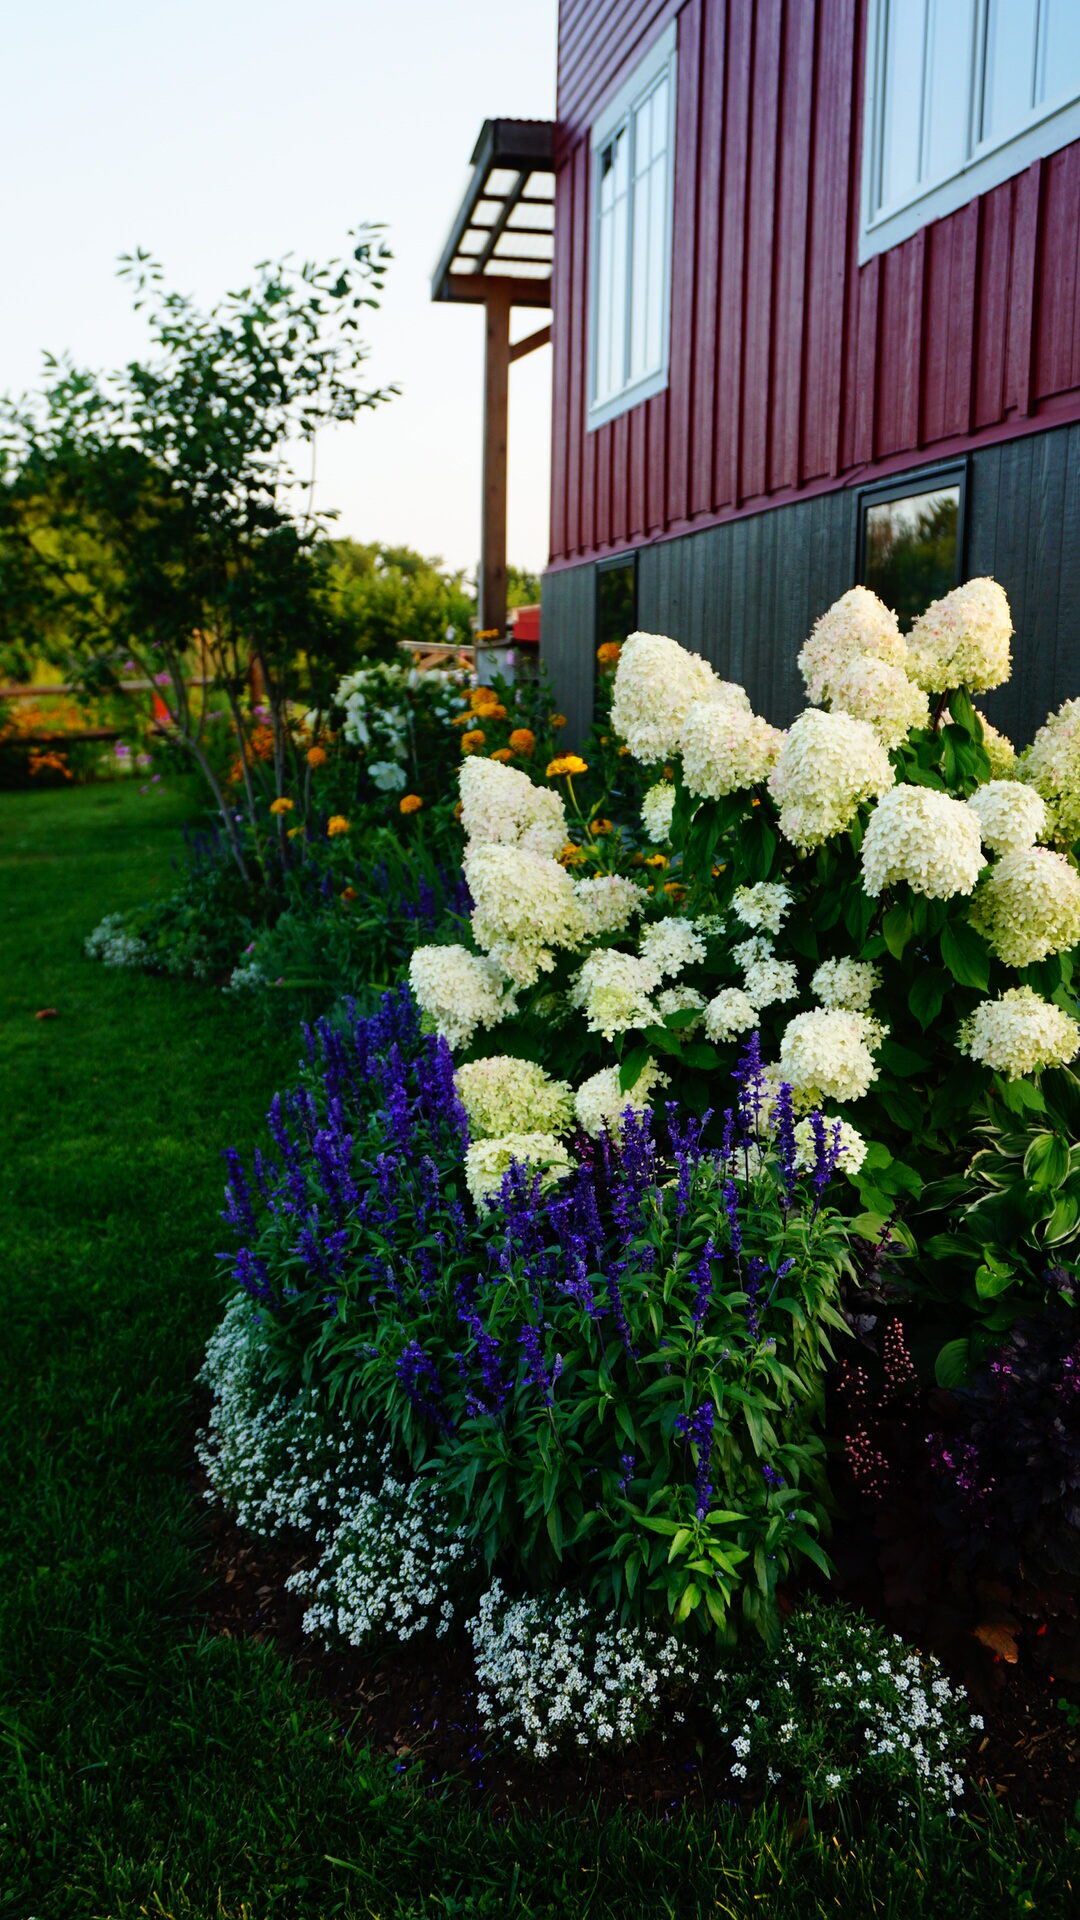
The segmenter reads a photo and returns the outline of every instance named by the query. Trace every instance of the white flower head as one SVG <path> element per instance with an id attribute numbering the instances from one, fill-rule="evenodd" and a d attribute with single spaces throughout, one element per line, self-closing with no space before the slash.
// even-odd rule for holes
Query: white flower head
<path id="1" fill-rule="evenodd" d="M 796 1014 L 788 1024 L 781 1041 L 779 1065 L 782 1078 L 790 1084 L 801 1105 L 822 1100 L 853 1101 L 865 1095 L 878 1073 L 871 1050 L 881 1036 L 880 1026 L 863 1013 L 839 1009 L 825 1009 Z"/>
<path id="2" fill-rule="evenodd" d="M 697 701 L 687 709 L 678 743 L 687 790 L 697 798 L 715 799 L 762 783 L 776 765 L 785 735 L 745 707 Z"/>
<path id="3" fill-rule="evenodd" d="M 1080 836 L 1080 699 L 1071 699 L 1050 715 L 1019 762 L 1020 777 L 1038 792 L 1053 812 L 1056 838 L 1070 845 Z"/>
<path id="4" fill-rule="evenodd" d="M 1013 1080 L 1049 1067 L 1069 1064 L 1080 1050 L 1080 1023 L 1025 985 L 1007 990 L 999 999 L 982 1001 L 961 1027 L 958 1044 L 961 1052 Z"/>
<path id="5" fill-rule="evenodd" d="M 611 714 L 612 728 L 626 743 L 634 757 L 647 765 L 669 757 L 677 750 L 682 722 L 694 701 L 749 706 L 744 689 L 720 680 L 708 663 L 666 636 L 635 632 L 623 644 L 614 680 Z"/>
<path id="6" fill-rule="evenodd" d="M 661 1017 L 680 1012 L 692 1011 L 701 1012 L 706 1004 L 704 996 L 693 987 L 682 985 L 664 989 L 656 995 L 656 1008 Z M 701 1018 L 683 1024 L 680 1030 L 684 1038 L 690 1038 L 701 1026 Z"/>
<path id="7" fill-rule="evenodd" d="M 1002 854 L 1028 849 L 1047 834 L 1050 822 L 1045 802 L 1035 789 L 1014 780 L 990 780 L 974 792 L 966 803 L 977 816 L 983 845 L 995 853 Z"/>
<path id="8" fill-rule="evenodd" d="M 1080 877 L 1064 854 L 1040 847 L 1031 847 L 1004 855 L 981 882 L 970 909 L 970 920 L 996 955 L 1008 965 L 1021 968 L 1075 945 L 1080 938 Z"/>
<path id="9" fill-rule="evenodd" d="M 855 660 L 874 658 L 903 671 L 906 663 L 906 647 L 895 615 L 871 590 L 859 585 L 842 594 L 818 620 L 799 654 L 798 663 L 811 703 L 835 702 L 834 677 Z"/>
<path id="10" fill-rule="evenodd" d="M 868 724 L 845 713 L 827 713 L 811 707 L 802 713 L 790 728 L 768 786 L 780 807 L 780 830 L 799 850 L 807 850 L 846 830 L 854 821 L 861 803 L 885 794 L 894 785 L 895 773 L 881 742 Z"/>
<path id="11" fill-rule="evenodd" d="M 968 806 L 937 790 L 905 784 L 885 794 L 871 816 L 863 840 L 861 854 L 864 890 L 874 898 L 887 886 L 903 881 L 925 897 L 943 899 L 971 892 L 986 861 L 982 851 L 978 819 Z"/>
<path id="12" fill-rule="evenodd" d="M 466 1048 L 478 1028 L 494 1026 L 516 1010 L 515 994 L 501 969 L 492 960 L 475 955 L 459 944 L 443 946 L 429 946 L 416 949 L 411 958 L 409 972 L 410 985 L 421 1011 L 428 1015 L 451 1048 Z"/>
<path id="13" fill-rule="evenodd" d="M 641 911 L 646 903 L 646 895 L 634 881 L 618 875 L 605 875 L 573 882 L 574 897 L 583 916 L 585 938 L 622 932 L 636 913 Z"/>
<path id="14" fill-rule="evenodd" d="M 617 949 L 600 948 L 588 956 L 570 988 L 571 1003 L 585 1010 L 589 1031 L 602 1033 L 609 1041 L 617 1033 L 657 1023 L 657 1009 L 651 997 L 662 978 L 659 967 L 647 959 L 629 955 Z"/>
<path id="15" fill-rule="evenodd" d="M 484 1139 L 471 1143 L 465 1153 L 465 1182 L 477 1208 L 497 1194 L 512 1163 L 520 1166 L 531 1175 L 540 1174 L 541 1190 L 545 1190 L 572 1172 L 575 1163 L 561 1142 L 552 1134 L 531 1131 L 511 1133 L 494 1139 Z"/>
<path id="16" fill-rule="evenodd" d="M 527 774 L 489 758 L 472 755 L 462 762 L 459 775 L 463 830 L 471 843 L 521 846 L 539 854 L 554 857 L 563 849 L 569 837 L 562 797 L 552 789 L 535 785 Z"/>
<path id="17" fill-rule="evenodd" d="M 931 604 L 917 621 L 908 637 L 908 671 L 912 679 L 927 692 L 940 693 L 961 686 L 978 695 L 999 686 L 1010 677 L 1012 622 L 1007 596 L 999 584 L 986 576 L 972 579 Z"/>
<path id="18" fill-rule="evenodd" d="M 758 1026 L 758 1010 L 746 992 L 741 988 L 729 987 L 719 991 L 707 1005 L 704 1016 L 705 1032 L 708 1039 L 715 1042 L 728 1041 Z"/>
<path id="19" fill-rule="evenodd" d="M 1021 777 L 1019 760 L 1015 748 L 1006 736 L 990 723 L 983 714 L 977 713 L 982 729 L 982 743 L 990 763 L 990 779 L 995 780 L 1016 780 Z"/>
<path id="20" fill-rule="evenodd" d="M 732 908 L 737 918 L 747 927 L 778 935 L 793 902 L 793 896 L 789 888 L 782 883 L 759 882 L 751 885 L 737 887 L 732 898 Z"/>
<path id="21" fill-rule="evenodd" d="M 871 963 L 858 961 L 848 957 L 821 962 L 811 979 L 811 991 L 825 1007 L 864 1011 L 869 1007 L 872 995 L 881 983 L 881 971 Z"/>
<path id="22" fill-rule="evenodd" d="M 639 943 L 639 952 L 642 958 L 656 968 L 661 977 L 672 976 L 680 972 L 687 966 L 704 960 L 706 950 L 693 921 L 676 915 L 652 923 L 643 931 Z"/>
<path id="23" fill-rule="evenodd" d="M 377 761 L 369 763 L 367 771 L 374 785 L 381 791 L 390 792 L 401 791 L 407 783 L 407 775 L 404 767 L 394 761 Z"/>
<path id="24" fill-rule="evenodd" d="M 571 1127 L 573 1120 L 573 1095 L 569 1083 L 551 1078 L 537 1063 L 509 1056 L 494 1055 L 458 1067 L 454 1081 L 466 1112 L 472 1139 L 493 1138 L 503 1135 L 531 1132 L 561 1134 Z"/>
<path id="25" fill-rule="evenodd" d="M 644 828 L 650 842 L 655 845 L 665 845 L 669 840 L 676 797 L 675 785 L 669 781 L 659 781 L 649 788 L 644 797 L 641 806 L 641 817 Z"/>
<path id="26" fill-rule="evenodd" d="M 757 1008 L 762 1009 L 777 1002 L 783 1002 L 797 997 L 799 989 L 797 969 L 794 964 L 769 956 L 752 961 L 744 970 L 744 982 L 746 993 Z"/>
<path id="27" fill-rule="evenodd" d="M 623 1091 L 619 1086 L 620 1071 L 617 1066 L 603 1068 L 584 1082 L 575 1094 L 575 1114 L 583 1132 L 597 1139 L 605 1130 L 617 1132 L 619 1119 L 628 1108 L 640 1113 L 647 1108 L 654 1090 L 669 1085 L 669 1078 L 652 1060 L 648 1059 L 632 1087 Z"/>
<path id="28" fill-rule="evenodd" d="M 862 1134 L 847 1122 L 822 1115 L 826 1150 L 830 1152 L 836 1139 L 839 1151 L 838 1170 L 852 1178 L 859 1170 L 867 1156 L 867 1143 Z M 795 1165 L 798 1171 L 811 1170 L 816 1166 L 818 1149 L 816 1132 L 812 1122 L 808 1117 L 798 1121 L 795 1126 L 795 1140 L 796 1144 Z"/>
<path id="29" fill-rule="evenodd" d="M 550 971 L 554 964 L 554 949 L 578 948 L 586 936 L 586 919 L 567 871 L 555 860 L 526 848 L 493 843 L 467 848 L 463 869 L 475 904 L 471 922 L 477 942 L 520 987 L 533 985 L 541 971 Z"/>
<path id="30" fill-rule="evenodd" d="M 871 655 L 862 655 L 836 670 L 831 680 L 830 705 L 833 711 L 842 710 L 868 723 L 887 749 L 898 747 L 913 728 L 927 728 L 930 718 L 928 697 L 901 668 Z"/>

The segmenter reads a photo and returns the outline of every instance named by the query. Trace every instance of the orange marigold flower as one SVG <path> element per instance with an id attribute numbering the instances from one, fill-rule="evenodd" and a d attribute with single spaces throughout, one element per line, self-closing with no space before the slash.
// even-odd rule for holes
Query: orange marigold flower
<path id="1" fill-rule="evenodd" d="M 350 885 L 344 888 L 340 895 L 342 902 L 347 903 L 354 901 L 359 897 L 358 892 L 355 888 Z"/>
<path id="2" fill-rule="evenodd" d="M 486 736 L 480 729 L 472 729 L 462 735 L 461 743 L 464 753 L 472 753 L 478 747 L 484 744 Z"/>
<path id="3" fill-rule="evenodd" d="M 406 816 L 421 809 L 424 803 L 422 797 L 413 793 L 408 793 L 402 797 L 399 803 L 399 811 Z"/>
<path id="4" fill-rule="evenodd" d="M 308 750 L 306 755 L 308 766 L 313 769 L 320 767 L 327 762 L 328 756 L 324 748 L 317 746 L 313 746 Z"/>
<path id="5" fill-rule="evenodd" d="M 452 717 L 450 724 L 457 726 L 471 726 L 473 717 L 471 711 L 467 711 Z"/>
<path id="6" fill-rule="evenodd" d="M 630 747 L 624 744 L 619 746 L 618 753 L 620 757 L 628 755 L 630 752 Z"/>
<path id="7" fill-rule="evenodd" d="M 476 641 L 480 641 L 497 638 L 501 638 L 501 629 L 493 627 L 479 630 L 475 633 L 474 637 Z"/>
<path id="8" fill-rule="evenodd" d="M 590 833 L 594 836 L 599 837 L 609 835 L 613 830 L 613 822 L 608 818 L 595 819 L 590 824 Z"/>
<path id="9" fill-rule="evenodd" d="M 674 902 L 680 901 L 686 895 L 686 887 L 678 883 L 674 882 L 664 883 L 663 890 L 665 894 L 671 897 Z"/>
<path id="10" fill-rule="evenodd" d="M 287 829 L 287 836 L 290 840 L 303 834 L 303 827 L 298 825 Z"/>
<path id="11" fill-rule="evenodd" d="M 336 837 L 349 832 L 349 821 L 345 816 L 339 815 L 330 816 L 327 825 L 327 831 L 328 837 Z"/>
<path id="12" fill-rule="evenodd" d="M 560 863 L 567 866 L 581 863 L 585 857 L 583 850 L 572 842 L 567 842 L 557 857 Z"/>
<path id="13" fill-rule="evenodd" d="M 655 853 L 645 858 L 644 864 L 651 867 L 665 868 L 668 864 L 667 857 L 661 853 Z"/>
<path id="14" fill-rule="evenodd" d="M 514 751 L 525 755 L 530 755 L 534 752 L 536 743 L 533 731 L 527 728 L 516 728 L 509 735 L 509 745 Z"/>
<path id="15" fill-rule="evenodd" d="M 557 713 L 552 716 L 550 725 L 554 728 L 563 728 L 567 723 L 567 716 Z"/>
<path id="16" fill-rule="evenodd" d="M 280 795 L 270 803 L 270 812 L 274 815 L 284 815 L 294 810 L 294 803 L 292 799 Z"/>
<path id="17" fill-rule="evenodd" d="M 514 758 L 514 754 L 509 747 L 503 747 L 492 751 L 489 757 L 498 762 L 505 764 Z"/>
<path id="18" fill-rule="evenodd" d="M 457 821 L 461 819 L 463 812 L 463 803 L 459 800 L 455 805 L 453 811 L 454 817 Z"/>
<path id="19" fill-rule="evenodd" d="M 478 713 L 495 707 L 500 704 L 497 693 L 491 688 L 483 686 L 478 686 L 470 691 L 469 698 L 469 703 L 472 710 Z"/>
<path id="20" fill-rule="evenodd" d="M 601 644 L 597 651 L 597 661 L 604 666 L 617 664 L 621 654 L 621 644 L 612 640 Z"/>
<path id="21" fill-rule="evenodd" d="M 546 771 L 548 777 L 560 777 L 583 773 L 588 770 L 588 765 L 580 756 L 573 754 L 567 754 L 555 758 L 549 762 Z"/>

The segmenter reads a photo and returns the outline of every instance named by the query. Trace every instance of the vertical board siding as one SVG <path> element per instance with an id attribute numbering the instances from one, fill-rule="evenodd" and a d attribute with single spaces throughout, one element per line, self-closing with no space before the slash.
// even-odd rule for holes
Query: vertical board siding
<path id="1" fill-rule="evenodd" d="M 861 267 L 857 258 L 866 0 L 564 0 L 560 10 L 556 203 L 552 560 L 557 564 L 684 533 L 898 460 L 931 459 L 937 446 L 978 445 L 1038 421 L 1043 402 L 1080 414 L 1080 143 L 1049 157 Z M 667 391 L 596 431 L 587 432 L 589 129 L 597 112 L 672 18 L 679 29 L 670 381 Z"/>

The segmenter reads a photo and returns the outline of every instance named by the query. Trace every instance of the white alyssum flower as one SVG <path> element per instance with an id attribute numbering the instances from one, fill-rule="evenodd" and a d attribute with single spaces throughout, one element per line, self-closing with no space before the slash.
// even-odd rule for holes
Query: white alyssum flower
<path id="1" fill-rule="evenodd" d="M 650 787 L 642 800 L 641 809 L 642 824 L 650 842 L 655 845 L 665 845 L 669 840 L 676 797 L 674 784 L 669 781 L 660 781 Z"/>
<path id="2" fill-rule="evenodd" d="M 963 687 L 978 695 L 1004 683 L 1011 673 L 1011 639 L 1013 627 L 1007 595 L 998 583 L 986 576 L 972 579 L 931 604 L 917 620 L 907 640 L 908 654 L 907 670 L 916 684 L 932 694 Z"/>
<path id="3" fill-rule="evenodd" d="M 1048 810 L 1041 796 L 1034 789 L 1016 780 L 991 780 L 976 790 L 965 802 L 978 819 L 983 845 L 995 853 L 1002 854 L 1029 849 L 1047 834 L 1050 823 Z"/>
<path id="4" fill-rule="evenodd" d="M 662 979 L 660 967 L 653 962 L 612 948 L 600 948 L 590 954 L 570 986 L 571 1003 L 585 1010 L 589 1031 L 601 1033 L 609 1040 L 617 1033 L 657 1023 L 657 1010 L 651 997 Z"/>
<path id="5" fill-rule="evenodd" d="M 901 744 L 913 728 L 926 728 L 930 722 L 929 698 L 900 667 L 870 655 L 863 655 L 848 662 L 832 675 L 830 702 L 833 711 L 842 710 L 868 723 L 886 748 L 893 749 Z"/>
<path id="6" fill-rule="evenodd" d="M 502 970 L 489 959 L 472 954 L 460 944 L 416 948 L 410 960 L 409 983 L 421 1011 L 434 1021 L 436 1028 L 452 1049 L 467 1047 L 477 1029 L 493 1027 L 517 1010 L 515 996 Z"/>
<path id="7" fill-rule="evenodd" d="M 368 763 L 367 771 L 372 782 L 379 791 L 394 792 L 403 790 L 407 783 L 407 775 L 405 767 L 393 761 L 377 761 Z"/>
<path id="8" fill-rule="evenodd" d="M 87 957 L 98 960 L 109 967 L 139 967 L 145 965 L 149 957 L 149 950 L 141 937 L 127 932 L 122 913 L 106 915 L 84 941 L 84 951 Z"/>
<path id="9" fill-rule="evenodd" d="M 754 961 L 744 969 L 744 984 L 747 995 L 759 1010 L 775 1003 L 788 1001 L 798 996 L 799 988 L 797 967 L 792 963 L 769 956 Z"/>
<path id="10" fill-rule="evenodd" d="M 1080 876 L 1064 854 L 1034 846 L 1002 856 L 979 885 L 970 909 L 970 920 L 996 955 L 1008 965 L 1020 968 L 1074 946 L 1080 938 Z"/>
<path id="11" fill-rule="evenodd" d="M 1080 1023 L 1026 986 L 1008 989 L 998 1000 L 982 1000 L 961 1027 L 957 1044 L 961 1052 L 1013 1080 L 1049 1067 L 1069 1064 L 1080 1049 Z"/>
<path id="12" fill-rule="evenodd" d="M 630 1108 L 636 1113 L 646 1110 L 655 1089 L 669 1085 L 669 1076 L 650 1058 L 646 1062 L 632 1086 L 625 1090 L 620 1088 L 620 1070 L 618 1066 L 605 1067 L 590 1077 L 578 1088 L 575 1097 L 575 1113 L 581 1130 L 593 1138 L 599 1138 L 605 1130 L 617 1133 L 620 1117 Z"/>
<path id="13" fill-rule="evenodd" d="M 604 875 L 573 882 L 573 894 L 583 917 L 585 938 L 622 932 L 628 925 L 634 914 L 642 911 L 647 902 L 647 896 L 634 881 L 619 875 Z"/>
<path id="14" fill-rule="evenodd" d="M 967 805 L 939 791 L 915 785 L 902 785 L 885 794 L 870 817 L 860 851 L 864 886 L 867 893 L 876 898 L 885 887 L 902 881 L 927 898 L 947 899 L 957 894 L 970 894 L 985 863 L 977 817 Z"/>
<path id="15" fill-rule="evenodd" d="M 866 1157 L 868 1145 L 862 1134 L 847 1122 L 823 1114 L 826 1150 L 831 1151 L 838 1128 L 839 1171 L 851 1177 L 859 1171 Z M 818 1143 L 813 1123 L 808 1117 L 796 1122 L 795 1131 L 796 1150 L 795 1165 L 798 1170 L 812 1170 L 817 1164 Z"/>
<path id="16" fill-rule="evenodd" d="M 643 930 L 639 942 L 639 952 L 642 959 L 656 968 L 661 977 L 674 976 L 690 965 L 703 961 L 706 953 L 705 945 L 697 931 L 694 921 L 676 916 L 669 916 L 653 923 Z"/>
<path id="17" fill-rule="evenodd" d="M 809 850 L 851 826 L 862 803 L 885 794 L 894 785 L 895 773 L 882 743 L 869 725 L 844 713 L 827 713 L 811 707 L 798 716 L 788 733 L 768 785 L 780 808 L 780 830 L 799 850 Z"/>
<path id="18" fill-rule="evenodd" d="M 505 1176 L 513 1164 L 525 1169 L 531 1177 L 539 1174 L 542 1191 L 568 1175 L 576 1164 L 561 1141 L 554 1134 L 537 1131 L 522 1131 L 472 1142 L 466 1150 L 464 1169 L 466 1186 L 478 1210 L 497 1196 Z"/>
<path id="19" fill-rule="evenodd" d="M 533 985 L 541 972 L 553 969 L 556 949 L 577 948 L 585 937 L 586 922 L 569 873 L 554 859 L 523 847 L 486 844 L 467 848 L 463 869 L 475 904 L 472 920 L 474 936 L 479 944 L 520 988 Z"/>
<path id="20" fill-rule="evenodd" d="M 858 961 L 848 956 L 821 962 L 811 979 L 811 991 L 825 1007 L 864 1011 L 869 1007 L 872 995 L 881 983 L 881 970 L 871 963 Z"/>
<path id="21" fill-rule="evenodd" d="M 687 709 L 678 742 L 686 787 L 695 798 L 716 799 L 763 783 L 777 763 L 785 735 L 745 707 L 697 701 Z"/>
<path id="22" fill-rule="evenodd" d="M 680 728 L 691 705 L 696 702 L 749 706 L 744 689 L 719 679 L 707 662 L 666 636 L 635 632 L 623 644 L 614 681 L 611 715 L 612 727 L 638 760 L 648 765 L 671 756 L 678 748 Z"/>
<path id="23" fill-rule="evenodd" d="M 479 1709 L 489 1731 L 501 1733 L 512 1747 L 536 1760 L 544 1760 L 562 1747 L 586 1752 L 625 1744 L 646 1729 L 667 1695 L 692 1689 L 700 1679 L 695 1657 L 674 1638 L 649 1628 L 620 1625 L 616 1613 L 599 1613 L 578 1596 L 559 1592 L 511 1602 L 497 1579 L 481 1599 L 478 1614 L 468 1623 L 476 1661 Z"/>
<path id="24" fill-rule="evenodd" d="M 773 934 L 779 933 L 793 903 L 793 896 L 789 888 L 782 883 L 760 882 L 736 888 L 731 902 L 736 918 L 749 927 Z"/>
<path id="25" fill-rule="evenodd" d="M 1053 811 L 1056 837 L 1069 846 L 1080 837 L 1080 699 L 1070 699 L 1050 715 L 1018 762 L 1020 777 L 1038 792 Z"/>
<path id="26" fill-rule="evenodd" d="M 488 758 L 472 754 L 463 761 L 458 775 L 462 809 L 461 822 L 468 842 L 478 845 L 492 843 L 524 847 L 553 859 L 567 843 L 568 829 L 562 797 L 553 789 L 537 786 L 525 773 Z"/>
<path id="27" fill-rule="evenodd" d="M 799 654 L 797 663 L 811 702 L 816 705 L 833 700 L 833 677 L 854 660 L 870 656 L 903 670 L 906 663 L 906 648 L 895 614 L 868 588 L 857 586 L 847 591 L 821 615 Z"/>
<path id="28" fill-rule="evenodd" d="M 563 1133 L 573 1125 L 573 1091 L 567 1082 L 554 1079 L 538 1064 L 511 1056 L 494 1055 L 463 1065 L 456 1070 L 455 1083 L 469 1122 L 470 1137 L 474 1140 L 524 1132 Z"/>
<path id="29" fill-rule="evenodd" d="M 702 1013 L 706 1005 L 705 996 L 687 984 L 664 989 L 656 995 L 656 1008 L 661 1017 L 692 1010 L 698 1014 Z M 690 1038 L 702 1024 L 700 1017 L 682 1024 L 679 1030 L 683 1038 Z"/>
<path id="30" fill-rule="evenodd" d="M 705 1010 L 704 1021 L 706 1037 L 713 1042 L 726 1042 L 756 1027 L 759 1019 L 758 1010 L 744 989 L 729 987 L 720 990 L 709 1002 Z"/>
<path id="31" fill-rule="evenodd" d="M 781 1040 L 779 1066 L 782 1078 L 789 1083 L 801 1104 L 830 1099 L 845 1103 L 863 1097 L 878 1074 L 871 1048 L 879 1043 L 883 1029 L 864 1013 L 838 1009 L 812 1010 L 792 1017 Z"/>

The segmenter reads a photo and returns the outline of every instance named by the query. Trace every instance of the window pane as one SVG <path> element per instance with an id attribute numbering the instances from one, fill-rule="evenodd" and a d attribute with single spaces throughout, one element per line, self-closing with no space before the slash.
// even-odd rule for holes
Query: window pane
<path id="1" fill-rule="evenodd" d="M 652 134 L 651 157 L 655 160 L 666 150 L 667 142 L 669 103 L 669 85 L 666 75 L 658 84 L 652 96 Z"/>
<path id="2" fill-rule="evenodd" d="M 625 191 L 628 137 L 626 126 L 620 128 L 598 156 L 598 189 L 599 209 L 596 257 L 596 330 L 593 399 L 601 400 L 620 390 L 625 380 L 626 275 L 626 235 L 627 201 Z"/>
<path id="3" fill-rule="evenodd" d="M 974 0 L 932 0 L 927 21 L 927 40 L 924 135 L 921 172 L 923 184 L 933 184 L 958 172 L 969 158 L 969 111 L 974 44 Z"/>
<path id="4" fill-rule="evenodd" d="M 867 506 L 864 510 L 864 583 L 898 614 L 902 627 L 908 628 L 933 600 L 942 596 L 958 583 L 959 557 L 958 552 L 959 486 L 915 494 L 902 499 Z"/>
<path id="5" fill-rule="evenodd" d="M 1077 0 L 1042 0 L 1040 21 L 1042 25 L 1041 73 L 1038 94 L 1039 103 L 1074 97 L 1080 92 L 1080 5 Z"/>
<path id="6" fill-rule="evenodd" d="M 989 0 L 981 134 L 982 139 L 1000 142 L 1015 133 L 1029 118 L 1034 102 L 1037 7 L 1033 0 Z"/>
<path id="7" fill-rule="evenodd" d="M 623 562 L 598 568 L 596 575 L 597 607 L 596 635 L 598 646 L 611 642 L 622 643 L 634 629 L 636 623 L 635 596 L 636 567 L 634 555 Z"/>
<path id="8" fill-rule="evenodd" d="M 887 8 L 881 167 L 878 207 L 883 207 L 907 200 L 915 194 L 919 181 L 926 12 L 925 0 L 891 0 Z"/>

